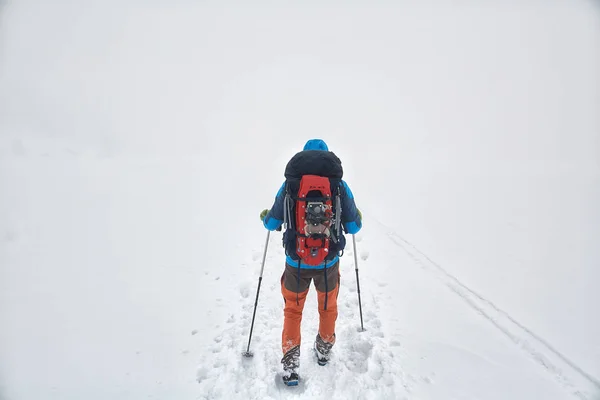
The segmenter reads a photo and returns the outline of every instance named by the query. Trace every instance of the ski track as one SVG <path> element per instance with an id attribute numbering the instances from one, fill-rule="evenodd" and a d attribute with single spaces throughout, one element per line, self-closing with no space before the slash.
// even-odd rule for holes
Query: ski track
<path id="1" fill-rule="evenodd" d="M 544 339 L 517 321 L 506 312 L 497 307 L 494 303 L 479 294 L 464 284 L 411 243 L 377 220 L 376 222 L 387 231 L 388 238 L 397 246 L 407 253 L 410 258 L 414 260 L 417 265 L 431 273 L 464 301 L 467 305 L 484 318 L 509 339 L 545 370 L 574 397 L 584 400 L 588 400 L 592 398 L 591 394 L 579 388 L 573 381 L 574 379 L 583 380 L 590 384 L 597 389 L 600 389 L 600 382 L 551 345 Z M 568 368 L 575 374 L 565 372 Z"/>
<path id="2" fill-rule="evenodd" d="M 337 326 L 338 341 L 333 350 L 331 362 L 326 366 L 318 366 L 312 348 L 318 325 L 318 315 L 315 288 L 311 286 L 303 314 L 300 377 L 299 387 L 284 387 L 281 378 L 281 332 L 283 320 L 283 305 L 278 280 L 274 275 L 264 279 L 260 294 L 254 330 L 250 348 L 255 357 L 246 358 L 241 355 L 246 349 L 254 305 L 257 282 L 245 281 L 240 287 L 240 308 L 237 314 L 231 314 L 227 320 L 227 326 L 214 339 L 214 343 L 204 352 L 206 359 L 201 362 L 197 370 L 197 379 L 200 385 L 200 399 L 234 398 L 255 399 L 301 398 L 320 399 L 408 399 L 411 392 L 419 385 L 432 383 L 432 376 L 418 377 L 406 373 L 401 369 L 402 349 L 397 339 L 386 337 L 384 323 L 378 318 L 379 312 L 378 300 L 382 297 L 385 285 L 374 285 L 380 290 L 368 298 L 369 309 L 363 312 L 365 332 L 360 331 L 360 320 L 354 271 L 344 267 L 338 301 L 339 316 Z M 267 257 L 267 264 L 276 275 L 280 272 L 272 266 L 283 263 L 283 251 L 279 248 L 274 255 Z M 363 263 L 368 263 L 368 253 L 364 252 L 360 254 Z M 253 260 L 257 262 L 260 251 L 255 250 Z M 279 244 L 271 242 L 270 249 Z"/>
<path id="3" fill-rule="evenodd" d="M 386 338 L 384 325 L 379 318 L 379 301 L 384 295 L 385 284 L 368 282 L 378 289 L 369 300 L 369 309 L 363 312 L 364 322 L 367 332 L 360 332 L 360 320 L 355 282 L 347 271 L 342 278 L 338 301 L 338 339 L 330 363 L 324 367 L 317 365 L 312 348 L 318 325 L 315 290 L 312 285 L 304 309 L 302 328 L 303 337 L 300 372 L 301 380 L 298 387 L 288 388 L 281 381 L 281 360 L 280 338 L 283 319 L 283 303 L 277 278 L 263 279 L 252 340 L 250 348 L 255 357 L 246 358 L 241 355 L 246 350 L 256 292 L 256 282 L 244 281 L 239 288 L 241 306 L 237 314 L 231 314 L 227 320 L 227 327 L 216 336 L 197 370 L 197 380 L 200 385 L 200 399 L 233 398 L 258 399 L 298 398 L 349 399 L 408 399 L 417 385 L 433 383 L 432 376 L 415 376 L 403 371 L 401 362 L 403 355 L 400 341 L 393 337 Z M 592 394 L 580 389 L 582 380 L 596 388 L 600 388 L 598 380 L 577 365 L 543 339 L 487 299 L 465 285 L 415 246 L 379 221 L 374 221 L 382 227 L 386 236 L 421 268 L 433 276 L 459 297 L 473 310 L 489 322 L 547 372 L 573 397 L 583 400 L 592 400 Z M 269 248 L 274 250 L 267 257 L 267 267 L 283 263 L 283 251 L 276 241 L 271 241 Z M 255 248 L 251 257 L 253 264 L 259 262 L 263 251 Z M 368 263 L 369 251 L 362 251 L 359 256 L 363 263 Z"/>

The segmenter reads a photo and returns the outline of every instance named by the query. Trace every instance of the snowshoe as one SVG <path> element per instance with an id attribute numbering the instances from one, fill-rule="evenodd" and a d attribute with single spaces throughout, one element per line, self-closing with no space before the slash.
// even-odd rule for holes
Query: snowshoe
<path id="1" fill-rule="evenodd" d="M 298 386 L 299 382 L 299 377 L 297 373 L 295 372 L 289 372 L 288 374 L 284 373 L 283 378 L 283 383 L 287 386 Z"/>

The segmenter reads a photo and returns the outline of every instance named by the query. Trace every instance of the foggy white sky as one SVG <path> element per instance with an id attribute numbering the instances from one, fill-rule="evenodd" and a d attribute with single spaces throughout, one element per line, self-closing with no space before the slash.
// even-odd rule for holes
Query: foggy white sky
<path id="1" fill-rule="evenodd" d="M 430 162 L 486 162 L 499 158 L 522 162 L 560 161 L 593 164 L 598 158 L 599 106 L 599 11 L 586 2 L 458 3 L 433 2 L 420 6 L 406 4 L 298 6 L 200 6 L 185 2 L 144 6 L 136 2 L 52 4 L 13 1 L 4 11 L 3 22 L 2 108 L 3 125 L 12 124 L 34 136 L 67 137 L 92 146 L 102 145 L 138 151 L 200 152 L 215 135 L 228 135 L 239 147 L 259 138 L 274 152 L 298 136 L 324 135 L 340 143 L 370 138 L 360 150 L 393 144 L 400 160 L 427 157 Z"/>

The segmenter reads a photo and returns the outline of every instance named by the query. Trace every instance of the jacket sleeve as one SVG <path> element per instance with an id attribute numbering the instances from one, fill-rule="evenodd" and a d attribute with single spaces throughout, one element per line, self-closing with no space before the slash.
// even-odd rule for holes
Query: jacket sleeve
<path id="1" fill-rule="evenodd" d="M 355 234 L 359 232 L 362 227 L 362 221 L 355 203 L 354 197 L 352 192 L 346 182 L 342 181 L 341 205 L 342 207 L 342 221 L 343 227 L 345 232 L 351 234 Z"/>
<path id="2" fill-rule="evenodd" d="M 273 231 L 279 228 L 283 224 L 284 214 L 285 183 L 283 183 L 277 194 L 273 205 L 265 218 L 264 217 L 263 223 L 266 229 Z"/>

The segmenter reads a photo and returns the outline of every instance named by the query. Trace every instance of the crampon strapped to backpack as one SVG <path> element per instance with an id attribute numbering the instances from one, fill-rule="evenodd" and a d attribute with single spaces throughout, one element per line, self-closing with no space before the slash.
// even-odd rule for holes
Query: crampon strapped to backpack
<path id="1" fill-rule="evenodd" d="M 340 189 L 342 170 L 340 161 L 333 153 L 305 151 L 297 154 L 291 161 L 286 169 L 286 192 L 284 218 L 286 227 L 284 235 L 284 245 L 286 249 L 286 254 L 299 263 L 310 266 L 323 266 L 343 250 L 345 240 L 341 234 L 341 206 Z"/>

